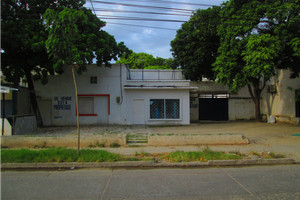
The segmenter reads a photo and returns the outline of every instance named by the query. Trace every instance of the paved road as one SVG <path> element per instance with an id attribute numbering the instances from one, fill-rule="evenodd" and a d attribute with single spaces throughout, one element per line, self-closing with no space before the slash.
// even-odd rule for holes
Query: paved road
<path id="1" fill-rule="evenodd" d="M 115 170 L 105 169 L 58 171 L 6 171 L 2 172 L 1 192 L 2 200 L 15 199 L 80 199 L 147 199 L 189 199 L 252 199 L 300 199 L 300 165 L 291 165 L 287 166 L 250 167 L 238 168 L 220 168 L 198 169 L 163 169 L 133 170 L 119 169 Z"/>

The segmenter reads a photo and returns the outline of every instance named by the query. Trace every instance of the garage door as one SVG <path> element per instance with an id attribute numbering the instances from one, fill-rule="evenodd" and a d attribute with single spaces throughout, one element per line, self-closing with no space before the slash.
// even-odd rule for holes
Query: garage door
<path id="1" fill-rule="evenodd" d="M 220 121 L 224 121 L 228 120 L 228 98 L 199 98 L 199 120 L 207 120 Z M 212 97 L 214 97 L 213 94 Z"/>

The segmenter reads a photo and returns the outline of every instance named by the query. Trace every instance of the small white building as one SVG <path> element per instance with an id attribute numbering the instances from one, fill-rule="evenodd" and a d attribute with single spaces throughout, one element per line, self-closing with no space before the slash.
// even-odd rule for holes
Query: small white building
<path id="1" fill-rule="evenodd" d="M 80 124 L 184 124 L 190 124 L 190 81 L 183 79 L 182 70 L 130 70 L 125 65 L 119 64 L 114 64 L 110 68 L 93 65 L 87 66 L 87 72 L 83 72 L 81 76 L 76 74 L 76 79 L 78 90 L 78 111 Z M 71 70 L 71 66 L 64 68 L 64 73 L 60 75 L 51 76 L 48 83 L 44 86 L 39 80 L 34 83 L 40 110 L 42 115 L 43 121 L 45 126 L 58 125 L 76 125 L 76 118 L 75 93 Z"/>

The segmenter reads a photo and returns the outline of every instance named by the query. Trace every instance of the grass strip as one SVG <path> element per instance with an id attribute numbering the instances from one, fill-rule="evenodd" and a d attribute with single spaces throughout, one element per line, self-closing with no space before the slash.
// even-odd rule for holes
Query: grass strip
<path id="1" fill-rule="evenodd" d="M 110 162 L 121 161 L 132 160 L 117 154 L 112 153 L 102 150 L 81 149 L 78 154 L 76 149 L 56 148 L 50 148 L 48 149 L 37 150 L 23 149 L 11 149 L 13 150 L 5 149 L 1 149 L 1 163 L 36 163 L 59 162 Z"/>
<path id="2" fill-rule="evenodd" d="M 59 162 L 105 162 L 128 161 L 151 161 L 182 162 L 194 162 L 196 161 L 205 162 L 209 160 L 233 160 L 246 158 L 251 160 L 251 157 L 266 159 L 275 158 L 284 158 L 285 156 L 281 154 L 277 154 L 270 152 L 263 152 L 259 153 L 255 152 L 251 152 L 247 155 L 248 154 L 242 154 L 238 152 L 233 152 L 229 153 L 213 151 L 208 148 L 206 148 L 201 151 L 193 151 L 189 152 L 177 151 L 169 153 L 165 153 L 151 154 L 143 151 L 140 153 L 136 153 L 135 156 L 123 156 L 119 154 L 111 153 L 107 151 L 103 150 L 89 149 L 83 149 L 78 152 L 74 149 L 60 148 L 50 148 L 46 149 L 33 150 L 27 149 L 1 149 L 1 163 L 36 163 Z"/>
<path id="3" fill-rule="evenodd" d="M 169 162 L 190 162 L 197 161 L 206 162 L 209 160 L 224 160 L 241 159 L 244 157 L 243 156 L 236 154 L 230 154 L 222 152 L 219 152 L 213 151 L 208 148 L 207 148 L 202 151 L 188 152 L 178 151 L 166 154 L 161 156 L 161 160 L 162 159 Z"/>

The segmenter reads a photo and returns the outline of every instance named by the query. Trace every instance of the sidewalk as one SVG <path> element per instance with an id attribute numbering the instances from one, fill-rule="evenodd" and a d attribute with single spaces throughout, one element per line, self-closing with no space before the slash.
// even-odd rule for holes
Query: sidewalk
<path id="1" fill-rule="evenodd" d="M 228 152 L 237 151 L 242 153 L 257 152 L 271 152 L 283 154 L 288 158 L 291 158 L 298 162 L 300 161 L 300 137 L 293 134 L 300 134 L 300 127 L 294 125 L 281 123 L 271 124 L 248 121 L 243 121 L 241 122 L 218 122 L 204 123 L 204 122 L 192 124 L 188 126 L 106 126 L 89 126 L 81 127 L 81 136 L 86 138 L 91 137 L 101 137 L 104 135 L 114 137 L 118 135 L 124 135 L 128 134 L 133 135 L 147 135 L 152 134 L 169 135 L 169 137 L 188 134 L 199 135 L 208 135 L 217 141 L 221 134 L 224 135 L 229 135 L 236 134 L 246 137 L 250 142 L 250 144 L 236 145 L 204 145 L 182 146 L 151 146 L 133 147 L 107 148 L 96 148 L 99 149 L 103 149 L 110 152 L 126 155 L 133 155 L 140 152 L 155 153 L 160 153 L 176 151 L 195 151 L 200 150 L 208 146 L 211 150 Z M 26 138 L 32 138 L 44 136 L 49 138 L 53 137 L 68 138 L 76 138 L 76 127 L 51 127 L 41 129 Z M 76 147 L 76 140 L 74 140 L 74 147 Z"/>

